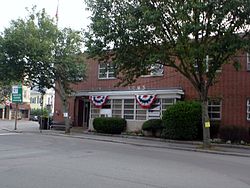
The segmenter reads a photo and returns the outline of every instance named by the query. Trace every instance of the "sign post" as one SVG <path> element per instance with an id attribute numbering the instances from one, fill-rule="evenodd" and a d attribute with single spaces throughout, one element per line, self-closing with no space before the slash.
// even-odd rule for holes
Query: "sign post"
<path id="1" fill-rule="evenodd" d="M 23 100 L 22 91 L 22 85 L 14 85 L 16 86 L 12 86 L 12 103 L 15 103 L 16 105 L 15 121 L 15 125 L 14 130 L 17 130 L 17 126 L 18 112 L 18 105 L 20 102 L 21 104 Z"/>

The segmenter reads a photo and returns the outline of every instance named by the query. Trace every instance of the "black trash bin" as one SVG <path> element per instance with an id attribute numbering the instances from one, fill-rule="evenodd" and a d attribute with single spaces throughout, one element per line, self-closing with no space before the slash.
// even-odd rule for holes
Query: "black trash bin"
<path id="1" fill-rule="evenodd" d="M 39 128 L 43 130 L 47 130 L 49 127 L 48 122 L 48 118 L 44 117 L 40 117 L 39 122 L 40 127 Z"/>

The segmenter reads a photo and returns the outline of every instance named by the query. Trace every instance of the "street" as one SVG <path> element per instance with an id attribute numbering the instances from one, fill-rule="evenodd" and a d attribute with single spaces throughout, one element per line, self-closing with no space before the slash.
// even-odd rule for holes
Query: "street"
<path id="1" fill-rule="evenodd" d="M 168 188 L 250 188 L 250 158 L 185 151 L 159 148 L 137 146 L 128 144 L 104 142 L 92 140 L 40 134 L 36 123 L 31 124 L 35 127 L 34 131 L 12 132 L 8 132 L 4 130 L 0 130 L 0 187 L 3 188 L 87 188 L 139 188 L 143 187 Z"/>

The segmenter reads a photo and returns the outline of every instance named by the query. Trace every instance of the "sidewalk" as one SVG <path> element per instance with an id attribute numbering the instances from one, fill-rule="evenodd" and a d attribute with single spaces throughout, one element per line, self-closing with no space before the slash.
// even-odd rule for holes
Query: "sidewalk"
<path id="1" fill-rule="evenodd" d="M 40 132 L 38 122 L 22 121 L 18 122 L 18 130 L 16 131 L 13 130 L 13 123 L 15 122 L 9 121 L 0 121 L 0 129 L 7 131 L 13 132 L 17 132 L 25 134 L 27 133 L 48 135 L 69 137 L 79 139 L 84 139 L 100 141 L 118 143 L 127 144 L 144 147 L 150 147 L 168 149 L 175 149 L 188 151 L 208 153 L 215 154 L 228 155 L 246 157 L 250 157 L 250 146 L 241 145 L 225 144 L 212 144 L 212 148 L 208 150 L 202 149 L 202 142 L 194 141 L 183 141 L 169 140 L 157 138 L 152 138 L 139 136 L 119 135 L 110 135 L 94 133 L 89 132 L 85 132 L 80 128 L 72 128 L 70 134 L 65 134 L 64 131 L 52 130 L 43 130 Z"/>

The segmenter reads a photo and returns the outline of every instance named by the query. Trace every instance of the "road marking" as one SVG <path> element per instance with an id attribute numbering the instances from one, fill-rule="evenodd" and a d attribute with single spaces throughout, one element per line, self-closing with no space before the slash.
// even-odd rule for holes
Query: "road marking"
<path id="1" fill-rule="evenodd" d="M 4 136 L 13 135 L 21 134 L 19 133 L 0 133 L 0 136 Z"/>

